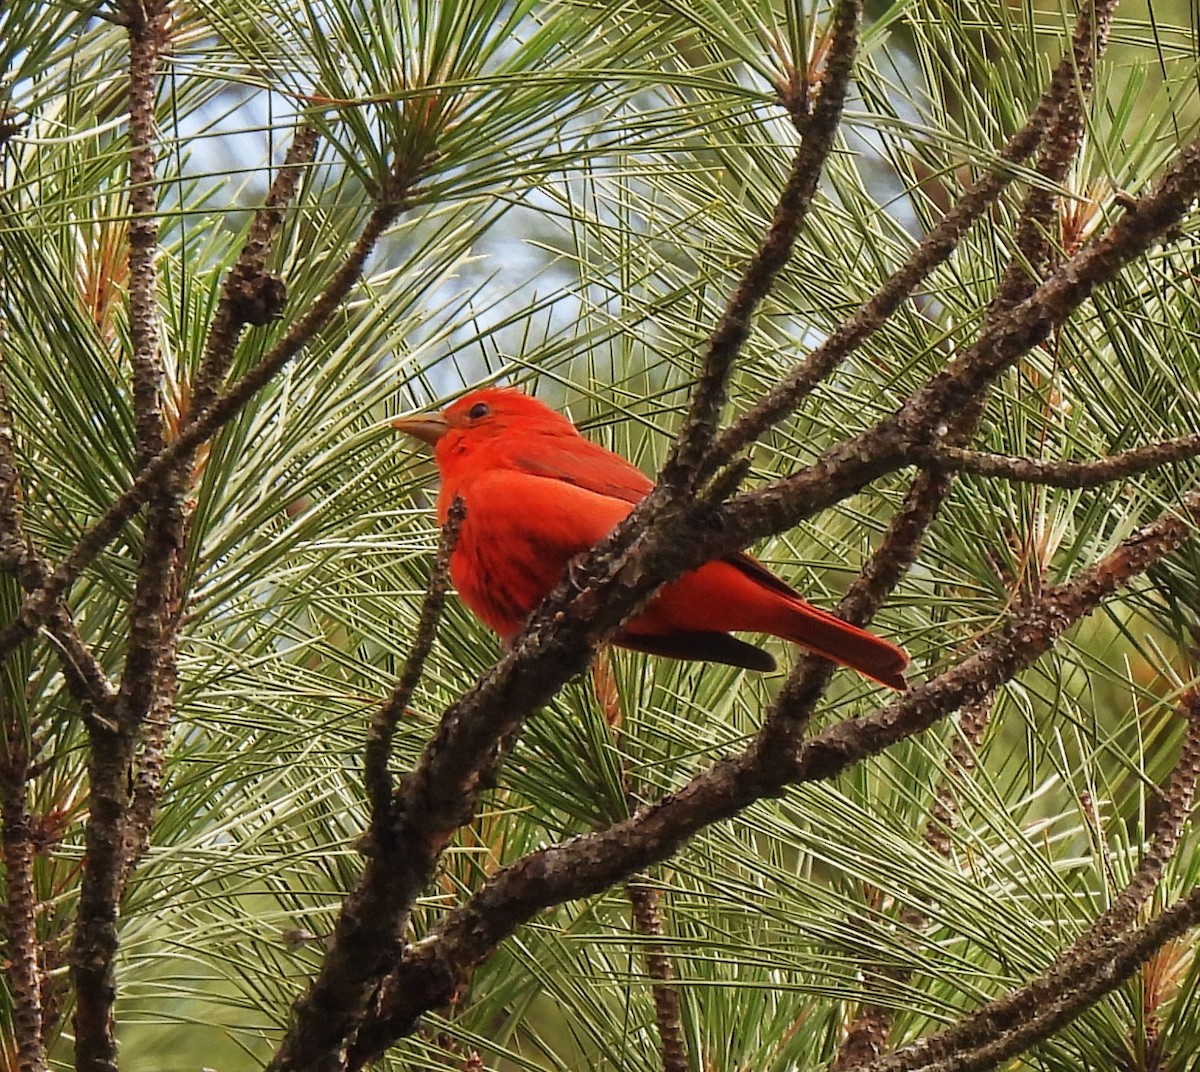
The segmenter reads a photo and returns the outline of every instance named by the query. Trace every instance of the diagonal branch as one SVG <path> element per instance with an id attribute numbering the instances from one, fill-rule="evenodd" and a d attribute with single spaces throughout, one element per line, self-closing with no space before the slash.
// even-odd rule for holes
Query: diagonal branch
<path id="1" fill-rule="evenodd" d="M 1128 929 L 1160 878 L 1164 866 L 1173 853 L 1191 805 L 1200 768 L 1200 693 L 1192 689 L 1182 698 L 1181 707 L 1188 722 L 1188 733 L 1166 794 L 1167 807 L 1157 826 L 1152 845 L 1136 874 L 1111 907 L 1036 979 L 942 1031 L 861 1068 L 861 1072 L 914 1072 L 919 1069 L 984 1070 L 1046 1038 L 1132 975 L 1162 944 L 1200 922 L 1200 890 L 1194 891 L 1150 922 L 1132 931 Z"/>
<path id="2" fill-rule="evenodd" d="M 992 641 L 951 671 L 916 687 L 875 715 L 830 727 L 790 754 L 776 747 L 770 734 L 761 731 L 743 754 L 721 761 L 679 790 L 605 830 L 534 852 L 497 873 L 467 902 L 447 914 L 422 941 L 409 948 L 387 982 L 382 1007 L 363 1024 L 351 1055 L 350 1068 L 361 1068 L 412 1027 L 419 1015 L 450 1000 L 471 972 L 503 939 L 544 908 L 602 891 L 623 878 L 670 856 L 701 828 L 731 816 L 754 801 L 790 785 L 830 779 L 852 765 L 926 729 L 958 708 L 978 700 L 1049 651 L 1060 635 L 1117 590 L 1182 545 L 1200 518 L 1200 492 L 1191 492 L 1176 512 L 1166 513 L 1072 580 L 1049 590 L 1010 621 Z"/>
<path id="3" fill-rule="evenodd" d="M 1039 144 L 1052 120 L 1076 90 L 1076 71 L 1089 67 L 1096 42 L 1105 39 L 1117 0 L 1097 0 L 1094 6 L 1084 4 L 1073 35 L 1071 52 L 1060 61 L 1048 86 L 1024 127 L 1009 139 L 997 156 L 997 166 L 972 184 L 933 229 L 924 236 L 902 266 L 790 374 L 717 438 L 705 462 L 703 476 L 719 467 L 794 410 L 808 393 L 888 319 L 921 281 L 950 256 L 970 227 L 982 216 L 1016 174 L 1013 166 L 1026 158 Z"/>
<path id="4" fill-rule="evenodd" d="M 1032 294 L 986 324 L 975 343 L 938 373 L 893 415 L 874 427 L 825 451 L 814 463 L 790 478 L 731 500 L 724 512 L 724 526 L 720 533 L 704 534 L 696 547 L 698 562 L 722 555 L 795 524 L 907 462 L 916 460 L 937 444 L 953 416 L 968 409 L 982 390 L 1066 319 L 1088 299 L 1095 288 L 1112 280 L 1124 267 L 1172 232 L 1189 212 L 1200 189 L 1200 144 L 1199 140 L 1182 149 L 1154 188 L 1103 236 L 1057 268 Z"/>
<path id="5" fill-rule="evenodd" d="M 25 591 L 35 591 L 45 583 L 49 570 L 46 560 L 33 546 L 26 534 L 22 506 L 22 483 L 17 464 L 11 416 L 4 379 L 0 378 L 0 568 L 12 570 Z M 102 720 L 111 723 L 116 692 L 99 661 L 83 640 L 69 611 L 60 603 L 55 606 L 47 622 L 47 627 L 57 649 L 68 689 L 87 714 L 95 714 Z"/>
<path id="6" fill-rule="evenodd" d="M 699 466 L 717 428 L 735 360 L 749 337 L 753 315 L 789 258 L 812 201 L 820 174 L 833 147 L 858 46 L 862 0 L 840 0 L 834 12 L 830 49 L 819 96 L 804 128 L 800 147 L 793 160 L 790 174 L 776 205 L 771 225 L 710 337 L 700 377 L 693 395 L 690 410 L 659 478 L 664 485 L 695 490 Z"/>
<path id="7" fill-rule="evenodd" d="M 49 616 L 56 602 L 64 596 L 82 572 L 146 503 L 161 477 L 228 423 L 325 326 L 362 275 L 363 266 L 382 235 L 406 207 L 426 162 L 399 161 L 359 237 L 316 301 L 254 367 L 206 406 L 193 408 L 174 439 L 139 471 L 129 488 L 121 494 L 83 536 L 38 591 L 28 597 L 13 620 L 0 629 L 0 660 L 4 659 Z"/>

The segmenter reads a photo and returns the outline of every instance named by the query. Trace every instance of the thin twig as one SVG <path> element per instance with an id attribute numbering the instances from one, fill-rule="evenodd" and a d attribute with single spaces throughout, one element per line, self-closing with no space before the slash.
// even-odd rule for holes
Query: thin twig
<path id="1" fill-rule="evenodd" d="M 722 465 L 790 413 L 843 360 L 884 323 L 924 278 L 953 253 L 962 237 L 987 210 L 1017 173 L 1013 166 L 1027 157 L 1037 146 L 1063 102 L 1075 93 L 1077 68 L 1092 52 L 1094 36 L 1106 34 L 1117 0 L 1101 0 L 1094 12 L 1085 4 L 1074 32 L 1071 52 L 1059 62 L 1048 87 L 1023 128 L 1010 138 L 997 155 L 995 166 L 972 184 L 939 222 L 921 240 L 902 266 L 816 349 L 786 377 L 717 438 L 706 460 L 701 476 Z"/>
<path id="2" fill-rule="evenodd" d="M 462 499 L 456 499 L 451 505 L 441 532 L 438 548 L 420 613 L 416 632 L 401 674 L 390 698 L 378 709 L 373 717 L 365 750 L 364 779 L 372 808 L 371 831 L 372 851 L 382 851 L 390 841 L 393 782 L 389 769 L 395 727 L 406 713 L 432 648 L 450 584 L 449 564 L 467 513 Z"/>
<path id="3" fill-rule="evenodd" d="M 958 721 L 958 732 L 951 744 L 949 760 L 941 782 L 936 789 L 930 817 L 926 825 L 923 840 L 939 855 L 949 859 L 952 844 L 948 831 L 956 825 L 958 808 L 956 788 L 976 765 L 977 750 L 983 739 L 995 701 L 995 693 L 990 693 L 961 709 Z"/>
<path id="4" fill-rule="evenodd" d="M 825 75 L 814 109 L 804 128 L 801 144 L 775 208 L 772 222 L 708 341 L 702 371 L 693 394 L 689 413 L 679 432 L 672 453 L 661 471 L 660 483 L 694 491 L 701 477 L 699 465 L 717 428 L 734 363 L 749 336 L 753 316 L 789 258 L 812 201 L 820 175 L 833 147 L 858 46 L 862 0 L 840 0 L 833 14 L 832 36 Z"/>
<path id="5" fill-rule="evenodd" d="M 683 1032 L 681 1005 L 678 990 L 673 984 L 674 976 L 672 963 L 662 942 L 663 928 L 659 908 L 659 891 L 643 879 L 635 876 L 625 886 L 632 908 L 632 916 L 635 932 L 650 941 L 644 946 L 647 972 L 650 978 L 661 1052 L 663 1072 L 689 1072 L 690 1067 Z"/>
<path id="6" fill-rule="evenodd" d="M 1192 434 L 1164 440 L 1103 457 L 1082 461 L 1061 460 L 1053 461 L 993 454 L 939 444 L 922 453 L 944 468 L 982 476 L 997 477 L 1023 483 L 1066 488 L 1090 488 L 1139 475 L 1156 468 L 1200 457 L 1200 434 Z"/>
<path id="7" fill-rule="evenodd" d="M 33 546 L 26 533 L 22 506 L 23 490 L 17 463 L 11 416 L 4 379 L 0 375 L 0 568 L 11 570 L 26 591 L 35 591 L 45 583 L 49 570 L 46 560 Z M 47 627 L 59 656 L 68 690 L 88 715 L 93 714 L 111 723 L 116 691 L 98 660 L 83 640 L 69 611 L 60 603 L 53 610 L 47 622 Z"/>

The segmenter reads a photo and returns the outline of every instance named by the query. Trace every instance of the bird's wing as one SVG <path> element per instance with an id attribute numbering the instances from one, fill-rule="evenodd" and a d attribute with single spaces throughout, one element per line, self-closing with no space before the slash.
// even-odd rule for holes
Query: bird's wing
<path id="1" fill-rule="evenodd" d="M 516 451 L 513 461 L 520 470 L 529 474 L 559 480 L 598 494 L 632 503 L 640 501 L 653 488 L 653 481 L 634 465 L 612 451 L 581 437 L 543 436 L 525 449 Z M 802 599 L 797 591 L 745 552 L 728 555 L 724 560 L 764 587 L 791 599 Z"/>
<path id="2" fill-rule="evenodd" d="M 524 438 L 512 448 L 511 461 L 516 468 L 528 474 L 558 480 L 597 494 L 631 503 L 639 502 L 653 488 L 653 482 L 639 469 L 623 458 L 601 446 L 581 437 L 556 435 Z"/>

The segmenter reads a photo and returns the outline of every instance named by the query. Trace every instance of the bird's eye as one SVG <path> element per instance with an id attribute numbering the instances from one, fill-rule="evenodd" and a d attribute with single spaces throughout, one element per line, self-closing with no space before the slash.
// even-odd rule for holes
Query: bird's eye
<path id="1" fill-rule="evenodd" d="M 483 402 L 479 402 L 472 406 L 468 413 L 468 417 L 473 420 L 477 420 L 487 416 L 490 412 L 489 406 Z"/>

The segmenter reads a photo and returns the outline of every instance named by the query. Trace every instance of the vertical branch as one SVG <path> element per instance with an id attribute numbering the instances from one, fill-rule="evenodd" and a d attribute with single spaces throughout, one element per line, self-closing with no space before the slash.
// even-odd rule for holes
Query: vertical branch
<path id="1" fill-rule="evenodd" d="M 678 991 L 673 985 L 673 970 L 671 961 L 662 942 L 663 928 L 659 910 L 659 895 L 657 890 L 642 879 L 635 877 L 625 887 L 632 906 L 632 920 L 637 933 L 651 940 L 645 947 L 647 973 L 652 981 L 652 993 L 660 1042 L 663 1072 L 690 1072 L 682 1026 L 682 1012 Z"/>
<path id="2" fill-rule="evenodd" d="M 182 537 L 181 479 L 170 473 L 154 489 L 134 592 L 125 662 L 111 725 L 90 723 L 88 765 L 90 801 L 76 933 L 72 951 L 72 971 L 76 994 L 76 1065 L 80 1072 L 117 1072 L 113 1014 L 116 991 L 114 960 L 118 945 L 116 921 L 129 865 L 127 784 L 141 727 L 163 683 L 162 639 L 169 625 L 168 593 L 171 568 Z M 130 42 L 129 95 L 130 177 L 129 222 L 130 259 L 129 310 L 133 371 L 133 394 L 138 466 L 143 467 L 164 447 L 156 267 L 158 248 L 157 193 L 155 178 L 155 107 L 160 59 L 167 42 L 167 6 L 164 0 L 129 0 L 122 6 Z"/>
<path id="3" fill-rule="evenodd" d="M 395 690 L 372 720 L 364 761 L 364 779 L 371 804 L 370 834 L 359 844 L 368 861 L 357 885 L 343 904 L 319 974 L 294 1009 L 292 1026 L 268 1068 L 275 1070 L 310 1068 L 321 1069 L 345 1067 L 346 1044 L 356 1035 L 358 1023 L 394 958 L 406 914 L 411 910 L 410 892 L 399 879 L 415 858 L 435 861 L 455 827 L 421 827 L 418 845 L 397 833 L 410 816 L 405 815 L 403 793 L 394 789 L 389 764 L 395 727 L 411 700 L 434 640 L 449 584 L 449 562 L 467 512 L 461 500 L 455 500 L 448 512 L 413 645 Z"/>
<path id="4" fill-rule="evenodd" d="M 156 654 L 155 683 L 149 707 L 143 720 L 140 751 L 134 763 L 131 800 L 124 835 L 124 867 L 126 879 L 149 846 L 152 827 L 159 803 L 168 742 L 178 683 L 177 653 L 185 590 L 186 548 L 191 515 L 184 513 L 180 545 L 175 548 L 165 581 L 164 628 Z"/>
<path id="5" fill-rule="evenodd" d="M 645 874 L 631 876 L 625 887 L 631 906 L 631 919 L 634 931 L 648 941 L 643 946 L 647 975 L 650 981 L 663 1072 L 688 1072 L 690 1067 L 683 1029 L 681 1003 L 678 990 L 674 985 L 674 968 L 663 941 L 664 930 L 660 910 L 660 893 Z M 616 744 L 620 741 L 622 721 L 621 698 L 611 646 L 605 645 L 597 653 L 593 666 L 593 684 L 598 704 Z M 627 813 L 633 815 L 640 806 L 638 785 L 624 766 L 622 752 L 616 754 L 621 765 L 621 779 Z"/>
<path id="6" fill-rule="evenodd" d="M 27 800 L 27 789 L 30 776 L 30 749 L 25 730 L 6 700 L 3 715 L 4 740 L 0 745 L 0 832 L 2 836 L 6 899 L 4 915 L 7 956 L 5 968 L 12 1004 L 11 1014 L 17 1047 L 17 1069 L 21 1072 L 42 1072 L 47 1066 L 43 1039 L 42 974 L 39 965 L 39 945 L 36 920 L 38 904 L 33 881 L 33 863 L 35 852 Z"/>
<path id="7" fill-rule="evenodd" d="M 145 4 L 131 0 L 122 5 L 130 38 L 129 113 L 129 318 L 133 368 L 133 396 L 139 467 L 160 450 L 163 444 L 161 393 L 162 368 L 160 351 L 156 261 L 159 242 L 157 186 L 155 173 L 157 129 L 155 110 L 161 54 L 166 41 L 166 5 L 160 0 Z"/>

